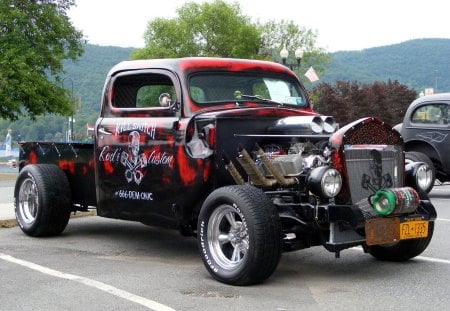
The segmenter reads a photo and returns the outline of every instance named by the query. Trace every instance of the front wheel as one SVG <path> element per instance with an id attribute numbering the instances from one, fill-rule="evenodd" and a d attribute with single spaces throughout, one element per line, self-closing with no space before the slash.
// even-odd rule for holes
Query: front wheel
<path id="1" fill-rule="evenodd" d="M 367 246 L 368 252 L 374 257 L 381 260 L 401 262 L 399 261 L 405 261 L 415 257 L 421 254 L 428 246 L 432 238 L 434 231 L 434 220 L 429 221 L 428 228 L 428 232 L 427 237 L 422 238 L 410 239 L 402 240 L 398 242 L 384 245 L 379 245 Z M 436 217 L 436 211 L 434 207 L 430 204 L 421 204 L 419 207 L 421 213 L 425 213 L 429 215 L 432 220 Z"/>
<path id="2" fill-rule="evenodd" d="M 43 164 L 31 164 L 24 167 L 21 171 L 17 179 L 14 192 L 15 210 L 16 218 L 19 225 L 23 232 L 31 236 L 47 236 L 60 234 L 65 228 L 69 220 L 71 211 L 70 196 L 70 186 L 67 178 L 64 172 L 55 165 Z"/>
<path id="3" fill-rule="evenodd" d="M 200 212 L 198 224 L 198 242 L 202 259 L 209 273 L 216 279 L 221 282 L 234 285 L 248 285 L 262 282 L 270 276 L 276 268 L 280 259 L 282 247 L 282 232 L 278 213 L 271 201 L 260 189 L 247 185 L 234 185 L 217 189 L 208 196 L 204 203 Z"/>

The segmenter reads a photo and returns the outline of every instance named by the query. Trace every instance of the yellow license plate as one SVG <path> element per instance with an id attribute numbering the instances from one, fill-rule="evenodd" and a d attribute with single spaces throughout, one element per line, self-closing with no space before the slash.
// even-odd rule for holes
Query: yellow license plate
<path id="1" fill-rule="evenodd" d="M 428 221 L 422 220 L 405 220 L 401 221 L 397 216 L 393 218 L 385 218 L 371 219 L 367 220 L 365 225 L 366 243 L 368 245 L 376 245 L 396 242 L 400 240 L 427 237 L 428 233 Z"/>
<path id="2" fill-rule="evenodd" d="M 419 238 L 427 237 L 428 233 L 428 221 L 408 221 L 406 222 L 400 223 L 400 229 L 399 231 L 400 235 L 400 239 L 404 239 Z"/>

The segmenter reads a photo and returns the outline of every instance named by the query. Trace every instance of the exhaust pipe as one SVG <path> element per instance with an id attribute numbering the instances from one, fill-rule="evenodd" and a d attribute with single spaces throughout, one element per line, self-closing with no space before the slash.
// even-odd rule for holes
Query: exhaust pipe
<path id="1" fill-rule="evenodd" d="M 257 154 L 258 156 L 269 171 L 274 177 L 278 182 L 281 185 L 287 187 L 295 184 L 298 183 L 297 179 L 292 177 L 286 178 L 283 175 L 273 164 L 271 161 L 257 143 L 256 142 Z"/>
<path id="2" fill-rule="evenodd" d="M 234 165 L 225 153 L 223 153 L 222 156 L 222 160 L 223 160 L 225 164 L 225 168 L 230 174 L 234 180 L 236 184 L 241 185 L 245 184 L 245 182 L 241 175 L 238 171 Z"/>
<path id="3" fill-rule="evenodd" d="M 275 186 L 278 182 L 274 179 L 269 179 L 264 176 L 260 170 L 256 165 L 253 160 L 248 153 L 244 148 L 240 146 L 239 149 L 239 156 L 237 159 L 241 165 L 248 175 L 250 179 L 254 184 L 256 186 L 265 187 L 269 188 Z"/>

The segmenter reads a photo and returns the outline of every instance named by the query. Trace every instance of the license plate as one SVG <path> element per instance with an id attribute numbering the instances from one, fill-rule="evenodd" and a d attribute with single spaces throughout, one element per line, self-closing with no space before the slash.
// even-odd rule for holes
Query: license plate
<path id="1" fill-rule="evenodd" d="M 387 218 L 371 219 L 367 220 L 365 225 L 366 241 L 366 245 L 374 245 L 392 243 L 405 239 L 422 238 L 427 237 L 428 233 L 428 221 L 424 220 L 408 219 L 401 219 L 397 217 L 392 218 Z"/>
<path id="2" fill-rule="evenodd" d="M 428 233 L 428 221 L 409 221 L 401 223 L 400 224 L 400 239 L 404 239 L 419 238 L 427 237 Z"/>

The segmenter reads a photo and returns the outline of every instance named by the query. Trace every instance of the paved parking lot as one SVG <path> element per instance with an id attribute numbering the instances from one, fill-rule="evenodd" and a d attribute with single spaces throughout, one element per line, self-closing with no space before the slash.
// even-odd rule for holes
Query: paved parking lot
<path id="1" fill-rule="evenodd" d="M 24 235 L 17 227 L 0 229 L 0 273 L 3 281 L 0 286 L 0 309 L 11 310 L 195 310 L 358 310 L 447 310 L 450 302 L 450 243 L 448 237 L 450 233 L 450 186 L 441 186 L 432 191 L 431 198 L 439 212 L 434 237 L 429 247 L 420 257 L 405 263 L 393 263 L 377 261 L 359 249 L 343 250 L 340 259 L 320 247 L 284 254 L 277 270 L 269 280 L 261 285 L 246 287 L 232 287 L 214 281 L 205 270 L 198 254 L 195 239 L 183 237 L 176 232 L 149 227 L 138 223 L 92 217 L 72 218 L 63 236 L 53 238 L 31 238 Z"/>

